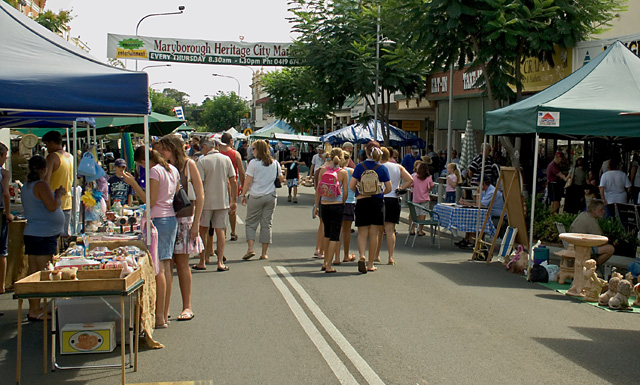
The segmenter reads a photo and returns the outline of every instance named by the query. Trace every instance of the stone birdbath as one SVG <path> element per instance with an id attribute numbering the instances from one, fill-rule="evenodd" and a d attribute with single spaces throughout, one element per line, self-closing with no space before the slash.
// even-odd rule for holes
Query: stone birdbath
<path id="1" fill-rule="evenodd" d="M 585 281 L 583 271 L 586 260 L 590 258 L 591 254 L 591 247 L 604 245 L 608 242 L 608 238 L 604 236 L 588 234 L 572 233 L 563 233 L 559 235 L 560 239 L 574 245 L 575 247 L 575 253 L 574 276 L 571 287 L 566 293 L 565 295 L 582 297 L 584 295 L 583 291 L 585 286 Z"/>

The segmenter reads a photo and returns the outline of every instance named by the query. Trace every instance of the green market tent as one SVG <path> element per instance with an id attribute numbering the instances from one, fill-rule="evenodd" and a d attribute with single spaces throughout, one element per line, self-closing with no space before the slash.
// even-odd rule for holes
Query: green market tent
<path id="1" fill-rule="evenodd" d="M 124 132 L 144 134 L 144 130 L 143 117 L 97 117 L 95 120 L 97 132 L 98 135 Z M 174 117 L 152 112 L 149 118 L 149 135 L 156 136 L 163 136 L 171 133 L 185 121 Z"/>
<path id="2" fill-rule="evenodd" d="M 251 136 L 251 138 L 258 139 L 271 139 L 275 133 L 284 134 L 295 134 L 295 132 L 291 126 L 282 120 L 277 120 L 272 123 L 254 132 Z"/>
<path id="3" fill-rule="evenodd" d="M 485 135 L 538 134 L 576 136 L 640 137 L 640 116 L 622 114 L 640 111 L 640 58 L 618 41 L 588 63 L 567 77 L 544 90 L 526 99 L 512 105 L 486 113 L 485 121 Z"/>
<path id="4" fill-rule="evenodd" d="M 487 113 L 485 117 L 485 142 L 487 135 L 513 135 L 536 134 L 534 154 L 538 154 L 539 136 L 546 136 L 630 138 L 640 137 L 640 63 L 640 59 L 619 41 L 617 41 L 588 63 L 567 77 L 544 90 L 526 99 L 512 105 Z M 538 162 L 538 157 L 534 157 L 532 191 L 536 191 Z M 533 229 L 535 216 L 531 215 L 529 232 L 529 246 L 533 247 Z M 530 210 L 535 211 L 535 199 Z M 530 249 L 529 258 L 534 255 Z"/>

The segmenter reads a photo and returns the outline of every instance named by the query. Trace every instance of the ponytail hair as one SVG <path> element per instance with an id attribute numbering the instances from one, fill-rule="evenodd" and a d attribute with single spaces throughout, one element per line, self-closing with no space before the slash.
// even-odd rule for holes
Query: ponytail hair
<path id="1" fill-rule="evenodd" d="M 339 167 L 343 158 L 343 150 L 339 147 L 334 147 L 329 154 L 329 158 L 333 163 L 334 167 Z"/>
<path id="2" fill-rule="evenodd" d="M 388 148 L 384 147 L 382 147 L 381 150 L 382 151 L 381 160 L 383 162 L 388 162 L 390 159 L 391 154 Z"/>
<path id="3" fill-rule="evenodd" d="M 374 161 L 379 162 L 381 159 L 382 155 L 382 151 L 380 147 L 380 144 L 376 141 L 371 141 L 366 144 L 365 150 L 367 158 L 373 159 Z"/>
<path id="4" fill-rule="evenodd" d="M 149 160 L 156 164 L 160 164 L 166 171 L 170 172 L 170 168 L 169 164 L 161 155 L 157 150 L 151 149 L 149 152 Z M 135 149 L 134 156 L 134 160 L 138 162 L 145 163 L 145 146 L 141 146 Z"/>
<path id="5" fill-rule="evenodd" d="M 462 182 L 462 178 L 457 166 L 457 164 L 452 162 L 452 163 L 449 164 L 450 167 L 451 165 L 457 178 L 457 183 L 461 183 Z"/>

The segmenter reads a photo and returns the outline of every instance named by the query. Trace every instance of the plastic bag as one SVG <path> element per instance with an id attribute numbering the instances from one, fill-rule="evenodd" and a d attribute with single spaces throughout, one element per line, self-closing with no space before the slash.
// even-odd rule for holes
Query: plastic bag
<path id="1" fill-rule="evenodd" d="M 87 151 L 83 156 L 79 165 L 77 173 L 82 176 L 89 177 L 95 176 L 96 172 L 95 164 L 96 163 L 92 154 Z"/>

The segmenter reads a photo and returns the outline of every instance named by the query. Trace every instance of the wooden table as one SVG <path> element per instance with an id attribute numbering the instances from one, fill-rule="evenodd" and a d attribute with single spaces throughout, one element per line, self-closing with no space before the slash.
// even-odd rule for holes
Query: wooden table
<path id="1" fill-rule="evenodd" d="M 135 294 L 135 313 L 130 322 L 134 322 L 133 348 L 134 359 L 133 368 L 137 371 L 140 307 L 140 292 L 144 285 L 145 281 L 139 277 L 127 283 L 121 290 L 100 289 L 99 279 L 90 279 L 91 283 L 88 290 L 70 291 L 65 290 L 57 292 L 47 288 L 41 292 L 34 292 L 34 290 L 21 290 L 21 281 L 16 283 L 13 299 L 18 299 L 18 320 L 17 353 L 16 382 L 20 385 L 21 375 L 21 353 L 22 331 L 22 308 L 24 299 L 44 299 L 45 310 L 48 299 L 52 298 L 55 309 L 55 298 L 120 296 L 121 355 L 121 365 L 101 365 L 87 366 L 83 368 L 108 367 L 121 367 L 122 375 L 122 384 L 125 385 L 125 345 L 126 341 L 125 334 L 125 298 L 130 298 Z M 55 310 L 52 311 L 51 329 L 52 337 L 52 369 L 78 369 L 84 367 L 62 367 L 57 365 L 55 361 L 55 353 L 56 345 L 55 336 L 59 334 L 56 329 Z M 44 317 L 43 334 L 43 372 L 47 374 L 47 317 Z M 32 281 L 23 283 L 33 288 L 33 282 L 37 275 L 46 273 L 37 272 L 22 281 Z M 60 282 L 77 283 L 81 281 L 57 281 Z M 91 270 L 85 273 L 93 273 Z"/>
<path id="2" fill-rule="evenodd" d="M 608 242 L 608 238 L 604 236 L 576 233 L 563 233 L 559 235 L 560 239 L 574 245 L 575 247 L 575 252 L 574 275 L 571 287 L 566 293 L 566 295 L 580 297 L 584 296 L 583 290 L 585 285 L 585 281 L 583 272 L 585 261 L 591 257 L 591 247 L 604 245 Z"/>

